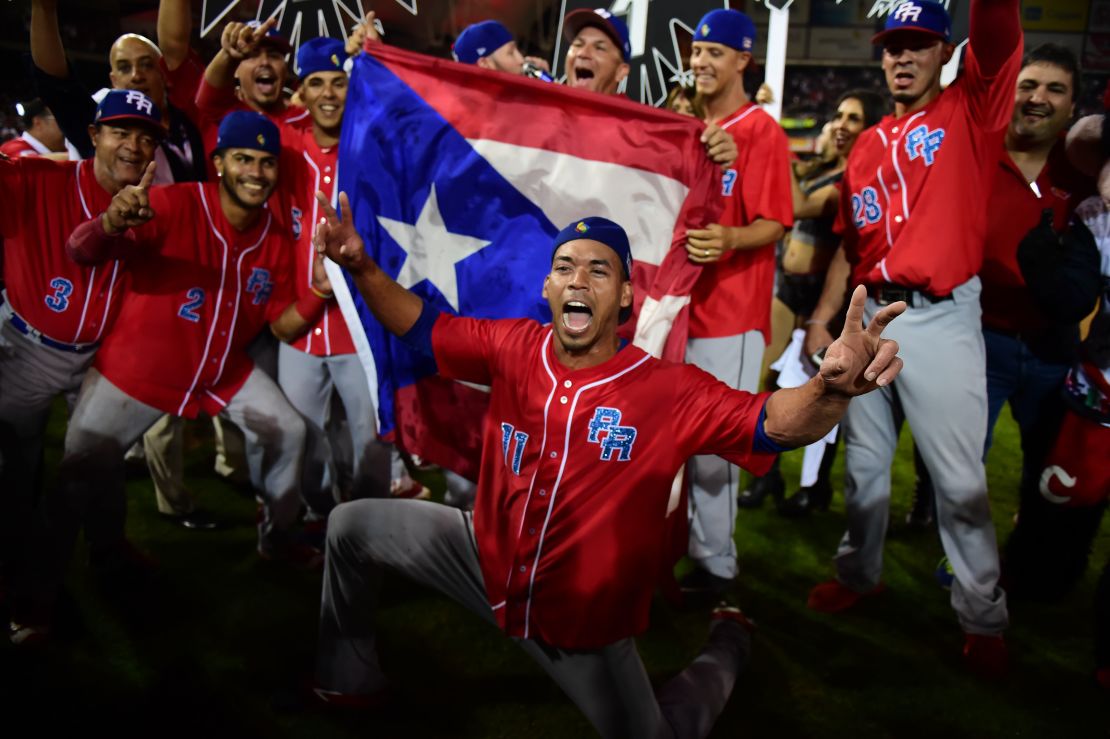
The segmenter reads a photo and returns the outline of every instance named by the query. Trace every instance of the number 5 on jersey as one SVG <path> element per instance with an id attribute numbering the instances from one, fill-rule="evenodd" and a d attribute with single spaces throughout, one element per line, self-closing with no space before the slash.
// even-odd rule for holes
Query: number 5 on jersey
<path id="1" fill-rule="evenodd" d="M 200 318 L 199 309 L 203 306 L 205 299 L 205 291 L 200 288 L 191 288 L 186 293 L 187 301 L 181 305 L 178 312 L 178 316 L 192 322 L 199 322 Z"/>

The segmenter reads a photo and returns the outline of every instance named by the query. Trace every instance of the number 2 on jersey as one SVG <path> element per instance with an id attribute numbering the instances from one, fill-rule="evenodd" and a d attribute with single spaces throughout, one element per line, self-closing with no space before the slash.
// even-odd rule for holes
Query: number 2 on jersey
<path id="1" fill-rule="evenodd" d="M 866 225 L 877 223 L 881 219 L 882 211 L 878 201 L 878 192 L 872 187 L 866 187 L 858 194 L 852 194 L 853 221 L 858 230 Z"/>
<path id="2" fill-rule="evenodd" d="M 200 316 L 198 311 L 205 301 L 205 291 L 200 288 L 191 288 L 186 293 L 187 302 L 181 305 L 178 312 L 179 316 L 191 322 L 199 322 Z"/>

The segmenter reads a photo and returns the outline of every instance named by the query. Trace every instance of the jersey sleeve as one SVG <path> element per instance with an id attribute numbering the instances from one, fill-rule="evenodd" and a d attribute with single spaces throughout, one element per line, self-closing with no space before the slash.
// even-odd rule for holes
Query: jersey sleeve
<path id="1" fill-rule="evenodd" d="M 755 394 L 732 389 L 707 373 L 691 365 L 685 365 L 677 416 L 675 420 L 676 438 L 684 438 L 689 447 L 682 450 L 685 456 L 705 454 L 718 455 L 754 474 L 761 475 L 768 470 L 776 454 L 754 451 L 753 444 L 761 412 L 771 392 Z"/>
<path id="2" fill-rule="evenodd" d="M 167 82 L 167 92 L 170 103 L 184 113 L 194 125 L 199 127 L 201 120 L 197 106 L 196 99 L 205 70 L 202 60 L 195 50 L 190 49 L 188 55 L 176 69 L 170 71 L 161 59 L 159 63 Z"/>
<path id="3" fill-rule="evenodd" d="M 209 84 L 202 75 L 196 90 L 195 105 L 199 118 L 198 124 L 205 122 L 217 125 L 227 113 L 240 107 L 240 103 L 235 95 L 234 88 L 216 88 Z"/>
<path id="4" fill-rule="evenodd" d="M 268 323 L 272 323 L 278 319 L 289 305 L 293 304 L 298 298 L 295 282 L 295 261 L 292 256 L 296 247 L 292 239 L 280 231 L 276 237 L 282 241 L 280 253 L 289 258 L 284 258 L 274 265 L 274 273 L 272 277 L 274 285 L 272 294 L 267 304 L 266 319 Z"/>
<path id="5" fill-rule="evenodd" d="M 445 313 L 440 315 L 432 329 L 432 350 L 440 374 L 451 379 L 486 385 L 490 385 L 496 376 L 504 376 L 510 373 L 510 365 L 524 365 L 527 361 L 527 343 L 520 340 L 522 330 L 529 326 L 538 325 L 528 320 L 489 320 L 460 317 Z"/>
<path id="6" fill-rule="evenodd" d="M 967 46 L 963 80 L 968 108 L 972 120 L 985 131 L 1000 131 L 1009 125 L 1013 111 L 1014 91 L 1023 53 L 1023 36 L 1020 24 L 1017 0 L 979 0 L 972 4 L 970 40 Z"/>
<path id="7" fill-rule="evenodd" d="M 792 189 L 790 176 L 789 147 L 785 134 L 776 122 L 767 115 L 767 120 L 756 131 L 750 145 L 746 147 L 745 161 L 739 166 L 742 173 L 741 197 L 749 223 L 759 218 L 777 222 L 789 229 L 793 224 Z"/>
<path id="8" fill-rule="evenodd" d="M 0 218 L 0 236 L 12 236 L 19 230 L 21 221 L 24 216 L 23 197 L 27 187 L 25 176 L 24 158 L 14 159 L 0 158 L 0 200 L 3 204 L 3 218 Z"/>

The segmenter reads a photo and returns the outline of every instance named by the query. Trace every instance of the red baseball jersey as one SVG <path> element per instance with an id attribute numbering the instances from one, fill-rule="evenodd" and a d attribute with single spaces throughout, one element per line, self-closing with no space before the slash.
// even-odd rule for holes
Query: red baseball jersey
<path id="1" fill-rule="evenodd" d="M 1054 227 L 1062 232 L 1077 205 L 1095 192 L 1094 181 L 1076 170 L 1067 159 L 1063 138 L 1052 149 L 1044 167 L 1034 182 L 1030 184 L 1007 152 L 1002 151 L 987 210 L 987 226 L 984 258 L 981 270 L 983 325 L 1006 333 L 1036 333 L 1051 329 L 1051 325 L 1036 307 L 1029 294 L 1017 262 L 1017 247 L 1027 232 L 1040 222 L 1043 209 L 1054 210 Z"/>
<path id="2" fill-rule="evenodd" d="M 761 108 L 752 101 L 718 123 L 735 138 L 738 151 L 737 161 L 722 175 L 722 194 L 725 205 L 719 222 L 726 226 L 745 226 L 760 218 L 778 222 L 788 229 L 793 225 L 793 216 L 788 141 L 780 126 Z M 736 335 L 758 329 L 769 342 L 775 261 L 774 243 L 751 249 L 730 251 L 718 262 L 705 265 L 691 294 L 689 333 L 690 338 L 706 338 Z"/>
<path id="3" fill-rule="evenodd" d="M 92 267 L 80 267 L 68 257 L 65 247 L 70 234 L 77 226 L 104 211 L 112 199 L 96 180 L 93 161 L 59 162 L 39 157 L 23 157 L 8 161 L 0 161 L 0 198 L 5 214 L 0 224 L 4 252 L 3 273 L 8 298 L 14 310 L 31 326 L 53 340 L 69 344 L 87 344 L 99 341 L 114 320 L 124 288 L 125 270 L 117 260 Z"/>
<path id="4" fill-rule="evenodd" d="M 254 364 L 245 351 L 248 343 L 281 314 L 294 298 L 292 240 L 267 210 L 257 224 L 245 232 L 237 231 L 224 217 L 220 204 L 218 183 L 185 183 L 150 190 L 150 203 L 157 217 L 129 233 L 135 242 L 126 260 L 132 284 L 122 303 L 119 322 L 98 351 L 95 366 L 114 384 L 134 398 L 168 413 L 191 418 L 202 409 L 211 416 L 221 411 L 246 380 Z"/>
<path id="5" fill-rule="evenodd" d="M 1015 84 L 1022 55 L 1020 33 L 999 71 L 991 77 L 983 76 L 973 46 L 967 45 L 963 74 L 925 107 L 901 117 L 887 115 L 877 125 L 862 133 L 849 156 L 835 229 L 844 236 L 846 255 L 853 266 L 852 284 L 895 284 L 943 297 L 979 272 L 983 257 L 988 202 L 1003 143 L 1004 132 L 1012 115 Z"/>
<path id="6" fill-rule="evenodd" d="M 571 371 L 555 359 L 552 329 L 529 320 L 481 320 L 443 315 L 435 323 L 431 339 L 439 372 L 449 378 L 492 386 L 489 412 L 484 422 L 481 461 L 474 525 L 487 598 L 500 626 L 511 636 L 538 639 L 561 648 L 595 648 L 646 630 L 652 593 L 668 550 L 666 523 L 672 484 L 679 469 L 694 454 L 718 454 L 758 475 L 767 471 L 775 455 L 753 452 L 753 439 L 767 394 L 755 395 L 731 389 L 697 367 L 658 360 L 630 344 L 600 366 Z"/>
<path id="7" fill-rule="evenodd" d="M 312 129 L 294 128 L 282 131 L 283 143 L 300 138 L 299 154 L 302 162 L 298 175 L 300 194 L 293 197 L 300 200 L 290 206 L 294 209 L 296 244 L 296 274 L 295 281 L 298 298 L 311 289 L 315 251 L 312 238 L 319 214 L 315 193 L 320 190 L 331 197 L 335 186 L 338 146 L 322 148 L 317 144 Z M 354 343 L 337 302 L 329 301 L 322 317 L 301 337 L 291 343 L 292 347 L 316 356 L 328 356 L 355 353 Z M 291 158 L 283 156 L 283 166 Z"/>
<path id="8" fill-rule="evenodd" d="M 11 139 L 0 144 L 0 153 L 12 159 L 29 156 L 40 156 L 48 152 L 42 144 L 25 132 L 21 136 Z"/>

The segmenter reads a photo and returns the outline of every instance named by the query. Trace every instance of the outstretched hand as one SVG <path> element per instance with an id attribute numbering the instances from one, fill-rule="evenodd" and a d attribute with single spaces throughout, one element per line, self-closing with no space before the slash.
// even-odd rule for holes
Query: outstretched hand
<path id="1" fill-rule="evenodd" d="M 272 16 L 263 23 L 256 27 L 240 22 L 231 22 L 226 25 L 221 35 L 221 49 L 233 59 L 239 61 L 252 56 L 267 33 L 275 27 L 278 20 L 276 16 Z"/>
<path id="2" fill-rule="evenodd" d="M 327 257 L 352 273 L 357 273 L 371 266 L 373 262 L 365 252 L 363 241 L 352 225 L 350 217 L 351 212 L 348 198 L 345 192 L 340 192 L 338 198 L 340 207 L 346 219 L 342 222 L 339 215 L 322 192 L 318 191 L 316 195 L 323 218 L 317 226 L 313 240 L 317 253 Z"/>
<path id="3" fill-rule="evenodd" d="M 853 291 L 841 336 L 829 346 L 819 369 L 819 373 L 828 391 L 848 396 L 858 396 L 892 382 L 904 365 L 898 356 L 898 342 L 881 337 L 886 326 L 906 309 L 906 303 L 901 301 L 888 305 L 877 313 L 866 328 L 862 326 L 867 292 L 861 284 Z"/>
<path id="4" fill-rule="evenodd" d="M 152 219 L 155 214 L 149 205 L 149 189 L 153 181 L 157 162 L 151 160 L 148 165 L 139 183 L 126 186 L 116 193 L 102 217 L 102 225 L 106 233 L 115 234 L 143 224 Z"/>

